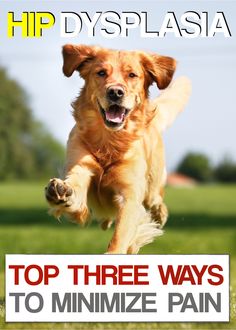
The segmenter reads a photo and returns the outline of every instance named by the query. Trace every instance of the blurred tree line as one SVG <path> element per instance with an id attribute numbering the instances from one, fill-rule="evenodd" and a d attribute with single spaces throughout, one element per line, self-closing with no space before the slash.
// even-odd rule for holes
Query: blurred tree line
<path id="1" fill-rule="evenodd" d="M 57 175 L 57 170 L 63 166 L 64 160 L 64 148 L 50 133 L 43 124 L 35 119 L 29 106 L 27 95 L 20 85 L 15 81 L 9 78 L 5 69 L 0 67 L 0 180 L 17 179 L 32 179 L 34 180 L 47 178 Z"/>
<path id="2" fill-rule="evenodd" d="M 201 182 L 208 182 L 215 181 L 227 183 L 236 183 L 236 164 L 230 157 L 226 157 L 219 162 L 216 166 L 213 166 L 209 158 L 205 155 L 201 153 L 193 153 L 191 152 L 186 154 L 177 167 L 177 172 L 184 174 L 197 180 Z"/>

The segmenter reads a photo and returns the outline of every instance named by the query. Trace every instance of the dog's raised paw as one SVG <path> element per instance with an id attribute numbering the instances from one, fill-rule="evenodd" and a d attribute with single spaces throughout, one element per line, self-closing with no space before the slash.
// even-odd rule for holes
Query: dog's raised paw
<path id="1" fill-rule="evenodd" d="M 48 185 L 45 189 L 45 196 L 47 200 L 49 203 L 58 205 L 61 204 L 65 204 L 66 208 L 70 206 L 70 197 L 73 193 L 72 188 L 67 185 L 63 180 L 56 178 L 54 178 L 50 180 Z"/>

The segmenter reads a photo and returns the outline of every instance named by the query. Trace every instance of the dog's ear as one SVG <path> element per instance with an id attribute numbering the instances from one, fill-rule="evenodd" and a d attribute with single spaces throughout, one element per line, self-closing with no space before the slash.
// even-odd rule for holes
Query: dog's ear
<path id="1" fill-rule="evenodd" d="M 85 63 L 90 61 L 95 58 L 96 54 L 96 48 L 91 46 L 83 45 L 76 45 L 66 44 L 63 48 L 62 52 L 63 56 L 63 72 L 65 76 L 70 77 L 76 69 L 80 72 L 82 77 L 84 76 L 82 71 L 84 71 L 82 69 Z"/>
<path id="2" fill-rule="evenodd" d="M 155 81 L 159 89 L 164 89 L 168 86 L 171 81 L 176 68 L 176 60 L 171 57 L 163 56 L 156 54 L 148 54 L 142 53 L 141 56 L 143 65 L 145 70 L 148 74 L 148 85 L 149 85 L 154 81 Z"/>

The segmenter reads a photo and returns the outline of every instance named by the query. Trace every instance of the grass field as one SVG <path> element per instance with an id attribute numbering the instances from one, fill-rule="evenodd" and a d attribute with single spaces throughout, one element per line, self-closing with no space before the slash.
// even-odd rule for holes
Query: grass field
<path id="1" fill-rule="evenodd" d="M 0 184 L 0 304 L 0 329 L 104 329 L 236 329 L 236 186 L 201 186 L 194 189 L 179 189 L 167 188 L 166 201 L 169 207 L 170 215 L 168 223 L 165 229 L 165 235 L 157 239 L 154 243 L 147 246 L 140 252 L 144 253 L 171 254 L 207 253 L 205 254 L 229 253 L 231 260 L 231 323 L 161 323 L 142 323 L 138 324 L 134 323 L 97 323 L 93 324 L 79 323 L 30 323 L 26 324 L 18 323 L 5 324 L 4 319 L 4 255 L 8 253 L 55 253 L 59 254 L 80 253 L 104 253 L 113 231 L 102 232 L 98 226 L 93 224 L 85 228 L 81 228 L 64 220 L 60 223 L 46 214 L 46 204 L 43 197 L 43 184 L 26 183 Z"/>

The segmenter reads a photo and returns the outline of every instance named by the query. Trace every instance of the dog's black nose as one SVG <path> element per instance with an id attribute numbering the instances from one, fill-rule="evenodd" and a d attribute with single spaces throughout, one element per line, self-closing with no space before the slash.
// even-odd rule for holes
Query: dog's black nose
<path id="1" fill-rule="evenodd" d="M 124 89 L 120 86 L 110 86 L 107 90 L 107 98 L 112 101 L 114 102 L 118 102 L 116 101 L 121 100 L 124 95 Z"/>

